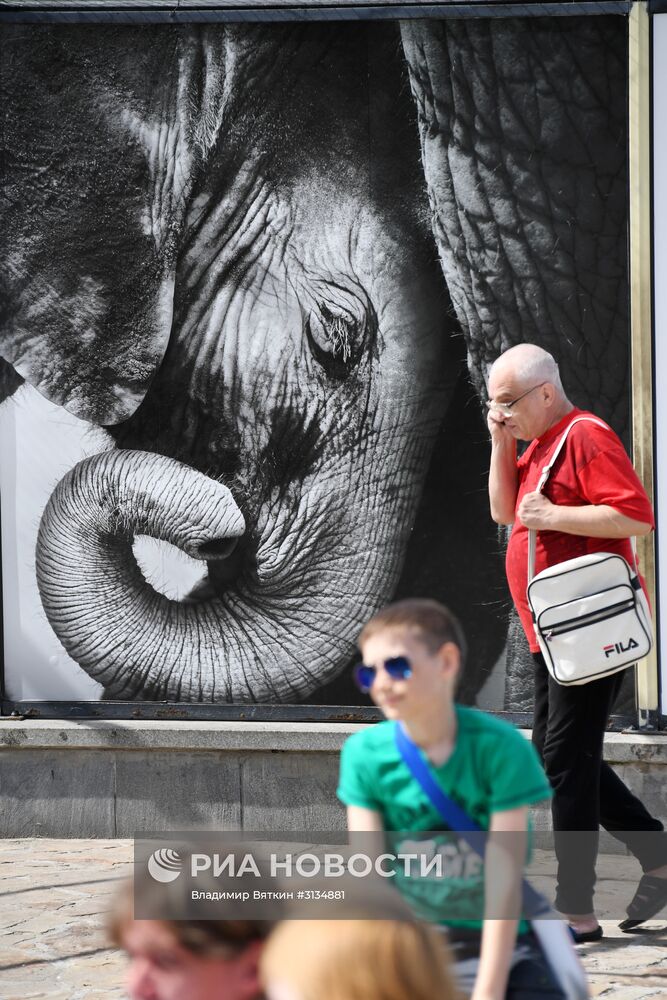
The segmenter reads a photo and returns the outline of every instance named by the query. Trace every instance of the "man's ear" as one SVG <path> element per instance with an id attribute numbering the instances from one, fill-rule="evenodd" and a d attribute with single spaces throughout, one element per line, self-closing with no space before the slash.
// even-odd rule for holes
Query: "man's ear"
<path id="1" fill-rule="evenodd" d="M 546 406 L 552 407 L 556 401 L 557 397 L 557 392 L 553 383 L 545 382 L 541 388 L 542 396 Z"/>

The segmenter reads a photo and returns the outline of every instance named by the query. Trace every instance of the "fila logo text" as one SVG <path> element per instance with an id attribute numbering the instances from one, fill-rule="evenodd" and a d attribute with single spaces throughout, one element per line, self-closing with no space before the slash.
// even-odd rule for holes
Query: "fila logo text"
<path id="1" fill-rule="evenodd" d="M 638 648 L 639 644 L 634 638 L 630 638 L 627 644 L 625 646 L 622 641 L 602 647 L 606 658 L 615 653 L 619 654 L 627 652 L 634 648 Z"/>

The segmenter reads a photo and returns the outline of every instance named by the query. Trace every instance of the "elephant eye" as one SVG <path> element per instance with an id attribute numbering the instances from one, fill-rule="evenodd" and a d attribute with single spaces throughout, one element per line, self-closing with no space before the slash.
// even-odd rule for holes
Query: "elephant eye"
<path id="1" fill-rule="evenodd" d="M 346 378 L 359 361 L 366 339 L 367 314 L 359 302 L 359 315 L 353 314 L 352 310 L 333 304 L 320 302 L 311 312 L 306 321 L 305 327 L 307 339 L 314 357 L 322 366 L 329 377 L 339 380 Z"/>

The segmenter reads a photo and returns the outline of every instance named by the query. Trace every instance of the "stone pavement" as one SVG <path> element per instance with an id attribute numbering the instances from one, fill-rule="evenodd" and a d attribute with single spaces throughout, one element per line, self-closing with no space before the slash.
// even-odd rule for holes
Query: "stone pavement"
<path id="1" fill-rule="evenodd" d="M 123 956 L 109 947 L 104 930 L 104 913 L 119 881 L 131 873 L 132 843 L 128 840 L 68 840 L 24 839 L 0 841 L 0 1000 L 121 1000 L 125 995 L 122 985 L 124 966 Z M 643 934 L 624 935 L 617 931 L 616 922 L 605 921 L 605 938 L 599 943 L 579 948 L 590 978 L 592 996 L 625 1000 L 643 1000 L 650 997 L 667 996 L 667 913 L 664 919 L 651 922 Z M 604 888 L 605 875 L 602 871 L 599 885 Z"/>

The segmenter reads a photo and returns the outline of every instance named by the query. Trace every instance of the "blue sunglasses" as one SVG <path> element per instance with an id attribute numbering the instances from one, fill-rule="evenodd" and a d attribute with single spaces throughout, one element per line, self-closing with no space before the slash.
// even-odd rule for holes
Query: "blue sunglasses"
<path id="1" fill-rule="evenodd" d="M 383 665 L 384 669 L 393 680 L 404 680 L 410 677 L 412 673 L 412 668 L 408 659 L 403 656 L 398 656 L 386 660 Z M 360 663 L 353 668 L 353 674 L 355 682 L 359 689 L 364 693 L 368 693 L 374 681 L 377 671 L 376 667 Z"/>

